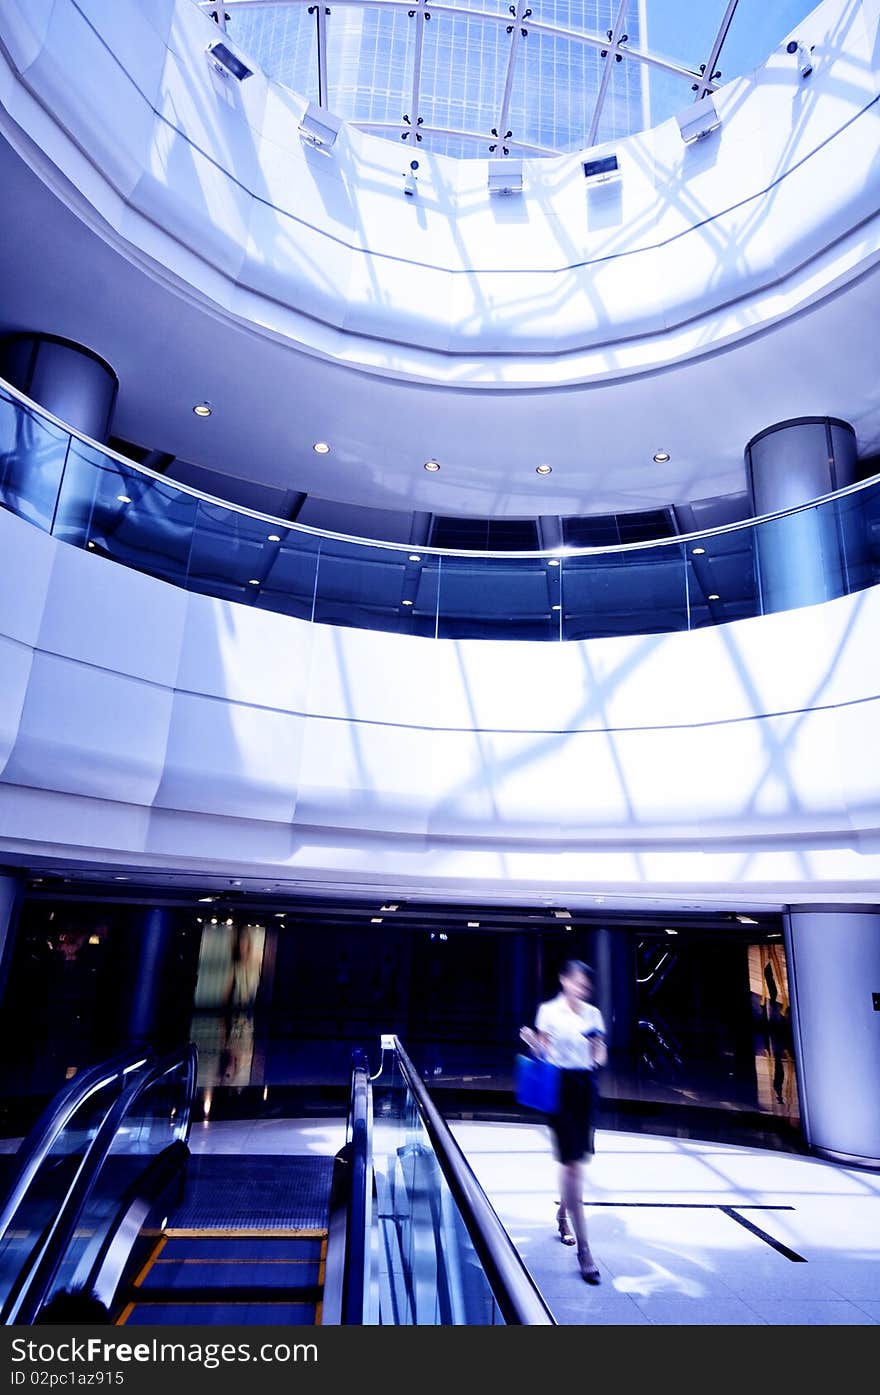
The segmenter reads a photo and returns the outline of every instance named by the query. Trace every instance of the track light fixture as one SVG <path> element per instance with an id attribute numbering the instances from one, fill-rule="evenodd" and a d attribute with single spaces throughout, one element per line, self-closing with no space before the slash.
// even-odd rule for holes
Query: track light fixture
<path id="1" fill-rule="evenodd" d="M 303 141 L 315 148 L 328 152 L 335 144 L 342 120 L 318 105 L 310 102 L 307 107 L 299 126 L 300 135 Z"/>
<path id="2" fill-rule="evenodd" d="M 208 46 L 207 53 L 213 68 L 224 77 L 232 77 L 239 81 L 243 81 L 252 74 L 253 70 L 242 61 L 224 41 L 218 40 Z"/>

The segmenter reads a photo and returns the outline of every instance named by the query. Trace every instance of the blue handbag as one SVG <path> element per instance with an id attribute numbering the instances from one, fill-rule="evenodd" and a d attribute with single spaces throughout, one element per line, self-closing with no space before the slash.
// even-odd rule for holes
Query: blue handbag
<path id="1" fill-rule="evenodd" d="M 514 1060 L 514 1091 L 517 1102 L 527 1107 L 549 1114 L 559 1113 L 561 1091 L 561 1069 L 548 1061 L 519 1053 Z"/>

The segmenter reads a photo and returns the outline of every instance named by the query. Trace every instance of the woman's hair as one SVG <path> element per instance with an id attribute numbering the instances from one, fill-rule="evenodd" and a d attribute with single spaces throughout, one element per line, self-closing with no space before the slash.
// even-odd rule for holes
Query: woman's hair
<path id="1" fill-rule="evenodd" d="M 581 973 L 592 980 L 593 976 L 593 970 L 588 964 L 579 959 L 573 958 L 569 958 L 564 961 L 560 969 L 560 977 L 569 977 L 577 973 Z"/>

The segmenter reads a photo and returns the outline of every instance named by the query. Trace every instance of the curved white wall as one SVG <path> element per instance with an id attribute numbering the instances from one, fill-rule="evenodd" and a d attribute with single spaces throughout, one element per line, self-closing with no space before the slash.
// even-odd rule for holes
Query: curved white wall
<path id="1" fill-rule="evenodd" d="M 190 0 L 15 0 L 0 13 L 0 37 L 9 56 L 1 95 L 12 121 L 46 153 L 43 175 L 62 189 L 64 176 L 77 188 L 80 214 L 225 312 L 292 340 L 314 354 L 380 373 L 444 384 L 516 388 L 621 378 L 750 334 L 827 293 L 875 261 L 880 245 L 876 42 L 879 0 L 826 0 L 797 30 L 814 48 L 814 74 L 804 83 L 783 44 L 750 79 L 737 80 L 716 94 L 723 129 L 705 141 L 685 149 L 674 121 L 615 144 L 623 175 L 620 188 L 588 188 L 577 155 L 527 162 L 523 200 L 489 199 L 485 163 L 420 154 L 418 199 L 402 197 L 402 176 L 410 154 L 394 144 L 345 128 L 330 158 L 303 146 L 296 133 L 305 102 L 257 73 L 241 85 L 214 74 L 204 53 L 217 28 Z"/>
<path id="2" fill-rule="evenodd" d="M 880 652 L 880 589 L 824 605 L 684 634 L 565 643 L 431 640 L 316 625 L 184 592 L 56 541 L 0 510 L 0 851 L 10 860 L 37 855 L 138 867 L 212 871 L 308 885 L 489 898 L 553 894 L 572 900 L 617 894 L 764 902 L 880 901 Z"/>

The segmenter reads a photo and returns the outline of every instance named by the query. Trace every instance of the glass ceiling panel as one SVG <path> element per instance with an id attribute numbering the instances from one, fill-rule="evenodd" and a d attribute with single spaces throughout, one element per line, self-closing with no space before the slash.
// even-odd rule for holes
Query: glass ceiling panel
<path id="1" fill-rule="evenodd" d="M 520 41 L 507 125 L 514 139 L 556 150 L 578 150 L 586 147 L 602 71 L 605 63 L 597 49 L 563 38 L 530 31 L 528 38 Z"/>
<path id="2" fill-rule="evenodd" d="M 417 21 L 404 12 L 346 6 L 332 10 L 326 20 L 327 50 L 328 107 L 341 117 L 355 121 L 376 121 L 403 124 L 402 116 L 410 111 Z"/>
<path id="3" fill-rule="evenodd" d="M 419 113 L 425 125 L 446 127 L 486 134 L 488 141 L 490 130 L 498 125 L 511 42 L 505 26 L 464 17 L 450 17 L 433 11 L 431 20 L 425 23 Z"/>
<path id="4" fill-rule="evenodd" d="M 739 0 L 726 40 L 722 47 L 718 64 L 722 74 L 721 81 L 725 82 L 749 72 L 764 62 L 768 56 L 780 43 L 816 6 L 817 0 L 773 0 L 772 4 L 763 0 Z"/>
<path id="5" fill-rule="evenodd" d="M 727 0 L 662 0 L 642 0 L 640 7 L 641 24 L 638 46 L 643 52 L 650 52 L 696 71 L 707 60 L 727 7 Z M 766 9 L 775 8 L 776 0 L 765 0 Z M 636 42 L 628 21 L 631 42 Z"/>
<path id="6" fill-rule="evenodd" d="M 637 100 L 631 90 L 633 81 L 638 85 L 644 112 L 643 128 L 653 127 L 684 110 L 694 99 L 691 78 L 677 76 L 662 69 L 654 68 L 633 59 L 627 59 L 621 64 L 616 66 L 606 104 L 611 110 L 607 125 L 603 124 L 600 128 L 603 132 L 616 123 L 620 127 L 632 111 Z M 632 128 L 614 130 L 614 136 L 626 135 Z"/>
<path id="7" fill-rule="evenodd" d="M 598 45 L 534 29 L 536 23 L 605 41 L 617 18 L 621 0 L 522 0 L 522 19 L 515 20 L 516 0 L 437 0 L 473 12 L 453 17 L 429 5 L 430 21 L 416 0 L 412 11 L 393 10 L 377 3 L 324 6 L 319 17 L 326 30 L 327 106 L 353 122 L 380 123 L 390 139 L 399 140 L 404 114 L 421 117 L 425 127 L 446 127 L 457 134 L 423 139 L 422 148 L 464 157 L 485 157 L 503 112 L 512 38 L 516 39 L 505 127 L 513 132 L 511 142 L 556 152 L 587 147 L 605 65 Z M 254 8 L 226 0 L 227 32 L 268 75 L 314 101 L 318 96 L 318 12 L 309 15 L 307 0 Z M 628 0 L 623 27 L 629 51 L 639 50 L 697 73 L 707 63 L 727 10 L 729 0 Z M 691 80 L 630 57 L 612 58 L 595 142 L 615 139 L 668 119 L 694 99 Z M 814 7 L 815 0 L 738 0 L 716 67 L 723 83 L 757 66 Z M 420 72 L 414 73 L 419 29 L 423 39 Z M 419 91 L 417 113 L 412 111 L 414 81 Z"/>
<path id="8" fill-rule="evenodd" d="M 317 31 L 315 14 L 309 14 L 307 5 L 260 10 L 238 9 L 232 6 L 227 12 L 227 33 L 257 64 L 268 76 L 313 101 L 318 99 Z"/>

